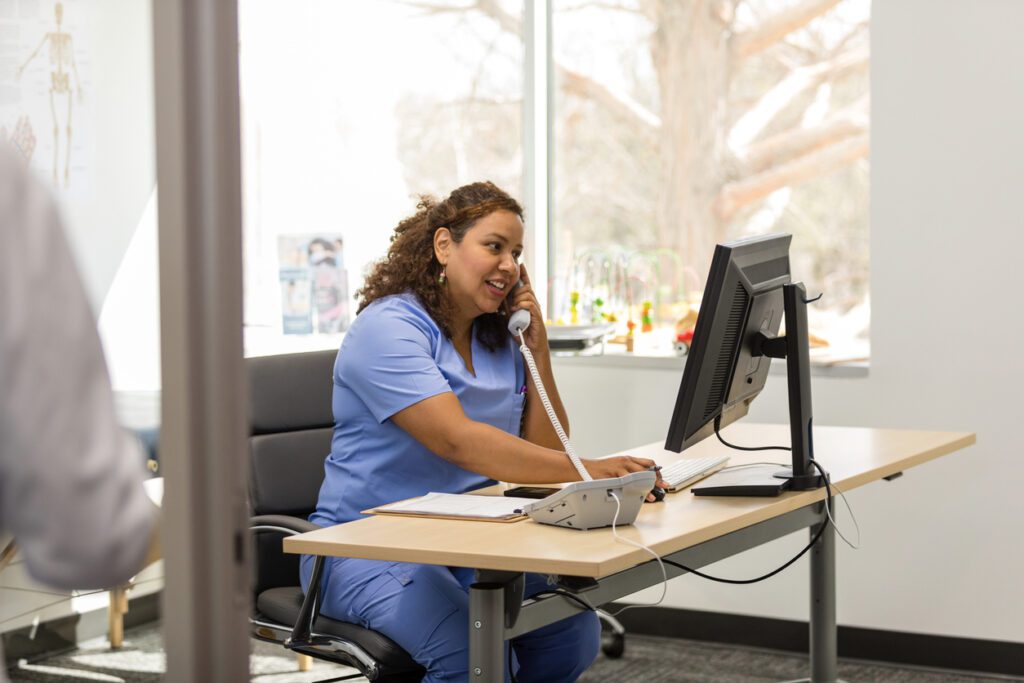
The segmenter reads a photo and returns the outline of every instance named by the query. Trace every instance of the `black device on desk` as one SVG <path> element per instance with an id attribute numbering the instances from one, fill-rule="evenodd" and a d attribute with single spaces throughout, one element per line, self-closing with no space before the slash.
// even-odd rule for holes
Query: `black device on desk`
<path id="1" fill-rule="evenodd" d="M 517 497 L 539 499 L 545 498 L 558 492 L 561 489 L 547 487 L 519 486 L 504 491 L 502 495 L 510 497 Z"/>
<path id="2" fill-rule="evenodd" d="M 792 468 L 783 471 L 748 468 L 720 472 L 691 489 L 695 495 L 774 496 L 787 489 L 804 490 L 823 486 L 822 478 L 809 462 L 813 455 L 812 424 L 806 291 L 802 283 L 792 283 L 789 258 L 790 234 L 777 234 L 744 239 L 716 246 L 665 447 L 678 453 L 746 415 L 750 404 L 766 384 L 771 358 L 787 358 Z M 785 320 L 785 336 L 778 337 L 781 321 Z"/>

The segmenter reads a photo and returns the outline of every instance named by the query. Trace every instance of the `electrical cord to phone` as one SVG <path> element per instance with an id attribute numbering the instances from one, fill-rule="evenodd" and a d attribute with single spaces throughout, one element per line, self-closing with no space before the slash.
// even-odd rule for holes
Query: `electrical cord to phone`
<path id="1" fill-rule="evenodd" d="M 852 509 L 844 494 L 838 487 L 831 483 L 830 477 L 820 466 L 815 460 L 810 459 L 810 463 L 816 468 L 824 481 L 828 492 L 828 504 L 825 509 L 826 515 L 830 523 L 838 536 L 850 547 L 854 550 L 859 550 L 861 539 L 861 533 Z M 838 493 L 849 513 L 857 534 L 857 543 L 855 544 L 848 540 L 839 528 L 834 519 L 832 509 L 834 505 L 832 495 L 832 488 Z"/>
<path id="2" fill-rule="evenodd" d="M 616 513 L 611 527 L 614 538 L 620 542 L 639 548 L 651 554 L 658 563 L 663 576 L 662 591 L 661 595 L 654 603 L 642 603 L 627 605 L 610 614 L 613 616 L 617 616 L 626 610 L 638 607 L 653 607 L 662 603 L 667 594 L 667 587 L 668 579 L 663 560 L 660 556 L 647 546 L 619 535 L 616 528 L 616 524 L 619 513 L 621 507 L 618 495 L 613 491 L 609 494 L 614 498 L 616 505 Z"/>
<path id="3" fill-rule="evenodd" d="M 621 506 L 619 496 L 613 491 L 609 493 L 616 502 L 616 511 L 611 528 L 614 538 L 618 541 L 643 550 L 652 555 L 659 565 L 663 576 L 661 596 L 654 603 L 642 603 L 627 605 L 609 614 L 614 617 L 629 609 L 640 607 L 653 607 L 662 603 L 667 595 L 667 585 L 668 579 L 662 558 L 649 547 L 637 542 L 619 535 L 617 531 L 617 522 Z M 540 592 L 530 597 L 540 597 L 548 595 L 559 595 L 573 601 L 586 610 L 596 611 L 596 608 L 584 599 L 566 590 L 560 589 Z"/>

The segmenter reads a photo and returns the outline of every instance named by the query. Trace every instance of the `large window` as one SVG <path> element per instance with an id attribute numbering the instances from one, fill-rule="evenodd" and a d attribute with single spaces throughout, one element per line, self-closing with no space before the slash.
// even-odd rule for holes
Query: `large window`
<path id="1" fill-rule="evenodd" d="M 555 104 L 555 220 L 552 255 L 552 316 L 565 322 L 591 322 L 603 317 L 640 323 L 645 301 L 649 303 L 649 321 L 673 334 L 675 325 L 698 303 L 714 244 L 731 238 L 776 231 L 793 233 L 793 275 L 825 296 L 812 311 L 812 331 L 839 355 L 865 355 L 868 329 L 868 0 L 750 0 L 710 3 L 670 0 L 599 2 L 553 0 Z"/>
<path id="2" fill-rule="evenodd" d="M 520 1 L 404 0 L 373 2 L 241 0 L 240 19 L 245 202 L 247 346 L 251 354 L 334 344 L 354 314 L 354 297 L 368 265 L 385 252 L 392 227 L 413 209 L 416 193 L 443 194 L 461 183 L 490 178 L 525 201 L 530 244 L 551 246 L 533 271 L 548 294 L 548 317 L 565 324 L 612 320 L 622 334 L 633 320 L 640 349 L 666 350 L 681 319 L 692 323 L 715 242 L 777 230 L 794 234 L 793 275 L 826 296 L 811 311 L 812 332 L 838 356 L 865 356 L 868 336 L 868 0 L 737 0 L 709 3 L 686 0 L 553 0 L 527 5 Z M 655 332 L 642 334 L 643 321 Z"/>
<path id="3" fill-rule="evenodd" d="M 354 314 L 354 298 L 368 266 L 385 253 L 394 226 L 414 209 L 419 193 L 442 195 L 464 183 L 488 178 L 517 196 L 522 196 L 522 113 L 523 52 L 520 34 L 454 2 L 339 2 L 335 0 L 242 0 L 239 5 L 246 266 L 246 340 L 248 354 L 334 346 Z M 522 2 L 496 3 L 513 22 L 521 22 Z"/>

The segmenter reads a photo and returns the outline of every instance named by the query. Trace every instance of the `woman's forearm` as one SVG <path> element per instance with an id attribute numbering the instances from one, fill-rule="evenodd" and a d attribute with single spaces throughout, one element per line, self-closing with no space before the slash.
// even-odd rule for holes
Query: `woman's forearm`
<path id="1" fill-rule="evenodd" d="M 553 483 L 581 480 L 567 455 L 563 452 L 521 439 L 485 423 L 470 422 L 452 445 L 448 452 L 439 454 L 460 467 L 502 481 L 530 484 Z"/>
<path id="2" fill-rule="evenodd" d="M 565 453 L 533 444 L 485 423 L 470 422 L 457 440 L 457 445 L 444 458 L 462 467 L 500 481 L 528 484 L 552 484 L 573 481 L 578 481 L 582 478 Z M 580 461 L 592 479 L 599 479 L 619 477 L 654 467 L 655 461 L 627 456 L 615 456 L 605 458 Z"/>
<path id="3" fill-rule="evenodd" d="M 581 478 L 564 452 L 522 439 L 494 426 L 468 418 L 454 394 L 447 392 L 423 400 L 391 416 L 394 423 L 434 453 L 460 467 L 498 480 L 525 483 L 550 483 L 575 481 Z"/>

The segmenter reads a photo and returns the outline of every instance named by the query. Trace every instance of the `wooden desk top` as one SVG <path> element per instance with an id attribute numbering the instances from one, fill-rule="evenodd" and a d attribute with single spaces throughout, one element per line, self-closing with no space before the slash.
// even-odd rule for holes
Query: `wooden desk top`
<path id="1" fill-rule="evenodd" d="M 284 539 L 286 552 L 581 576 L 600 578 L 629 568 L 651 557 L 646 552 L 615 540 L 610 529 L 581 531 L 538 524 L 530 520 L 512 524 L 416 518 L 378 515 Z M 663 503 L 645 504 L 635 524 L 619 528 L 619 534 L 648 546 L 663 556 L 783 514 L 826 498 L 824 488 L 813 491 L 788 492 L 776 498 L 695 497 L 688 490 L 667 495 Z M 830 474 L 833 484 L 844 492 L 976 443 L 974 434 L 864 428 L 816 427 L 814 433 L 816 458 Z M 728 453 L 731 465 L 764 461 L 788 463 L 788 451 L 745 452 L 728 449 L 712 437 L 679 454 L 664 450 L 662 442 L 622 451 L 626 454 L 650 458 L 663 465 L 682 458 Z M 788 445 L 788 426 L 737 423 L 723 431 L 724 438 L 739 445 Z"/>

